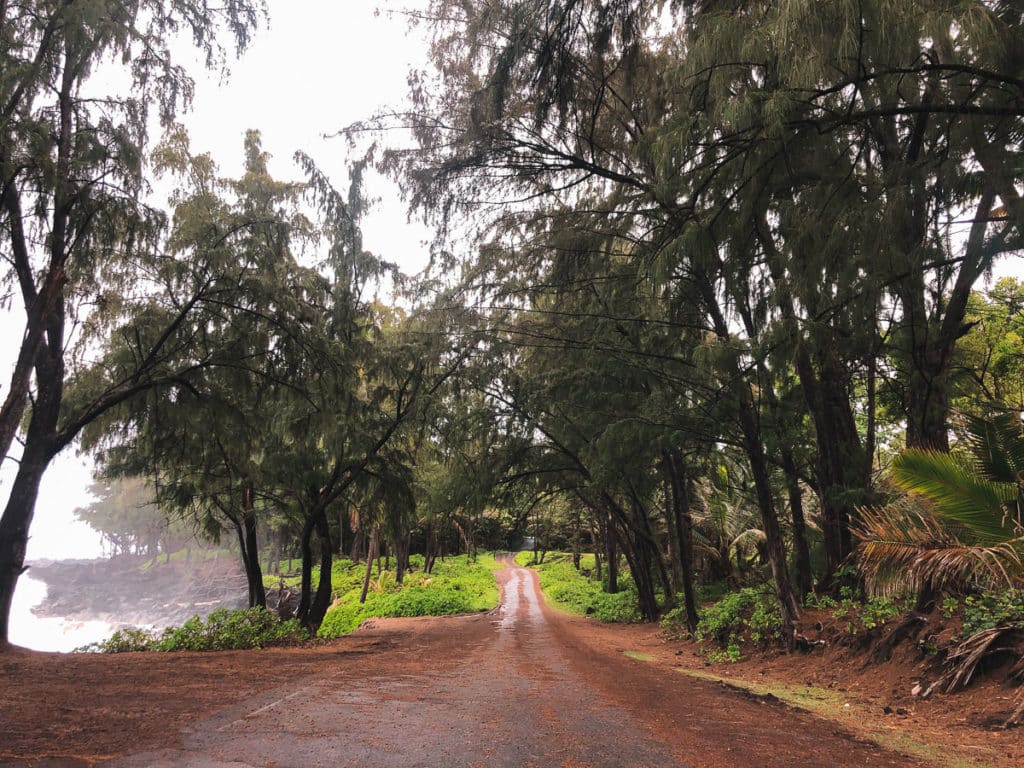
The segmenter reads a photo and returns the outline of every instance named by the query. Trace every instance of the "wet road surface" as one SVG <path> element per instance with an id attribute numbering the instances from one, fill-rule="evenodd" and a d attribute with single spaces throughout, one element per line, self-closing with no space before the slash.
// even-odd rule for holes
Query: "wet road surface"
<path id="1" fill-rule="evenodd" d="M 906 766 L 914 762 L 845 737 L 804 713 L 762 706 L 716 687 L 655 671 L 614 651 L 594 650 L 572 635 L 566 619 L 543 606 L 534 573 L 510 563 L 497 575 L 502 588 L 502 606 L 492 615 L 451 620 L 445 635 L 409 638 L 396 653 L 408 659 L 440 659 L 412 672 L 409 663 L 395 664 L 396 674 L 361 675 L 349 667 L 296 681 L 191 724 L 177 748 L 142 752 L 101 764 L 117 768 L 257 768 L 364 766 L 383 768 L 414 766 L 559 766 L 579 768 L 729 765 L 743 766 L 792 765 Z"/>

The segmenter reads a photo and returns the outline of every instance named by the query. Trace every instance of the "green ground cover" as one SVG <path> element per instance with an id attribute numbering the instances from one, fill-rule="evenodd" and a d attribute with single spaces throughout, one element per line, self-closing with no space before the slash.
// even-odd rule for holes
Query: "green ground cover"
<path id="1" fill-rule="evenodd" d="M 631 578 L 624 574 L 620 574 L 619 583 L 620 591 L 614 594 L 605 592 L 603 583 L 597 579 L 595 559 L 592 554 L 583 554 L 578 572 L 573 565 L 571 554 L 548 552 L 541 563 L 534 563 L 534 552 L 524 550 L 515 556 L 517 564 L 537 570 L 541 588 L 547 600 L 558 608 L 572 613 L 591 616 L 602 621 L 615 622 L 630 622 L 638 620 L 636 591 Z"/>
<path id="2" fill-rule="evenodd" d="M 451 615 L 491 610 L 498 605 L 499 594 L 493 571 L 499 567 L 491 555 L 479 555 L 473 563 L 465 555 L 436 561 L 432 574 L 423 574 L 423 557 L 411 557 L 412 570 L 406 574 L 404 585 L 398 585 L 391 569 L 379 573 L 374 569 L 366 602 L 360 605 L 359 600 L 364 566 L 341 568 L 341 574 L 335 573 L 334 586 L 335 604 L 327 613 L 319 632 L 321 638 L 339 637 L 353 631 L 366 619 L 378 617 L 403 617 Z"/>

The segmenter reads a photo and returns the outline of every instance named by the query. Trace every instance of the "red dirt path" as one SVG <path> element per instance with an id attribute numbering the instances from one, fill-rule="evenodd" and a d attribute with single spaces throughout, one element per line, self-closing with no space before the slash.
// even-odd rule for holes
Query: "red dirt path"
<path id="1" fill-rule="evenodd" d="M 10 649 L 0 654 L 0 766 L 169 766 L 441 766 L 772 766 L 911 766 L 924 764 L 849 736 L 838 726 L 780 704 L 762 701 L 669 671 L 673 656 L 663 648 L 650 663 L 625 657 L 623 650 L 658 650 L 652 629 L 607 627 L 551 611 L 540 600 L 535 573 L 511 565 L 497 575 L 503 591 L 501 611 L 480 617 L 376 621 L 352 636 L 320 646 L 245 652 L 101 655 L 56 655 Z"/>

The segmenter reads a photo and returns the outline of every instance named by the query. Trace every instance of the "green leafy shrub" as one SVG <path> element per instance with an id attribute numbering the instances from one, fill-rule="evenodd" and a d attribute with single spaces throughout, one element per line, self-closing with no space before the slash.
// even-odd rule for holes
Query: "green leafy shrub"
<path id="1" fill-rule="evenodd" d="M 977 596 L 969 596 L 964 599 L 964 619 L 960 638 L 968 638 L 982 631 L 998 627 L 1006 629 L 1024 630 L 1024 592 L 1012 590 L 1007 591 L 987 592 Z"/>
<path id="2" fill-rule="evenodd" d="M 677 606 L 664 613 L 659 623 L 661 635 L 669 640 L 679 640 L 687 638 L 691 635 L 686 625 L 686 620 L 685 606 Z"/>
<path id="3" fill-rule="evenodd" d="M 293 644 L 308 639 L 308 635 L 296 619 L 282 621 L 274 614 L 261 607 L 245 610 L 231 611 L 224 609 L 215 610 L 204 620 L 194 617 L 179 627 L 167 628 L 159 640 L 157 650 L 169 651 L 190 650 L 239 650 Z"/>
<path id="4" fill-rule="evenodd" d="M 902 613 L 905 608 L 904 601 L 881 596 L 866 600 L 854 599 L 844 587 L 840 594 L 845 595 L 840 601 L 828 595 L 810 595 L 805 601 L 805 606 L 831 611 L 833 619 L 846 619 L 846 631 L 852 635 L 865 630 L 872 630 L 883 625 L 889 619 Z"/>
<path id="5" fill-rule="evenodd" d="M 432 573 L 427 575 L 417 571 L 408 571 L 404 584 L 398 585 L 393 576 L 386 571 L 374 581 L 374 588 L 367 593 L 366 603 L 360 604 L 361 580 L 338 596 L 334 606 L 328 611 L 318 633 L 323 638 L 339 637 L 355 630 L 365 619 L 377 617 L 406 617 L 451 615 L 491 610 L 497 605 L 499 595 L 493 572 L 498 567 L 492 556 L 480 556 L 472 563 L 465 555 L 436 562 Z M 410 565 L 422 568 L 422 560 L 415 560 Z"/>
<path id="6" fill-rule="evenodd" d="M 599 620 L 609 622 L 632 622 L 638 620 L 638 599 L 632 580 L 624 573 L 620 578 L 620 592 L 613 594 L 605 592 L 601 582 L 594 578 L 595 565 L 593 555 L 584 555 L 581 559 L 581 568 L 578 572 L 572 564 L 571 554 L 550 552 L 543 563 L 532 565 L 532 552 L 518 552 L 515 562 L 537 569 L 541 588 L 548 600 L 557 607 L 572 613 L 591 616 Z"/>
<path id="7" fill-rule="evenodd" d="M 773 589 L 767 585 L 744 588 L 726 595 L 719 601 L 703 609 L 696 631 L 696 639 L 701 642 L 712 642 L 718 647 L 707 652 L 710 660 L 738 661 L 740 657 L 740 647 L 744 642 L 762 646 L 781 639 L 781 622 Z M 680 609 L 676 609 L 663 620 L 662 627 L 669 631 L 683 623 L 685 618 Z"/>
<path id="8" fill-rule="evenodd" d="M 145 630 L 130 628 L 115 631 L 108 639 L 96 643 L 78 648 L 75 652 L 125 653 L 149 651 L 154 640 L 154 636 Z"/>
<path id="9" fill-rule="evenodd" d="M 741 650 L 738 644 L 732 643 L 723 650 L 708 650 L 706 653 L 708 660 L 714 663 L 724 663 L 722 662 L 734 663 L 738 662 L 742 657 Z"/>
<path id="10" fill-rule="evenodd" d="M 941 609 L 942 616 L 947 619 L 953 618 L 960 606 L 960 602 L 959 598 L 951 596 L 952 597 L 945 597 L 942 602 Z"/>
<path id="11" fill-rule="evenodd" d="M 79 650 L 109 653 L 152 651 L 186 651 L 238 650 L 299 643 L 308 639 L 308 634 L 295 619 L 284 621 L 262 607 L 235 611 L 220 609 L 211 613 L 205 620 L 196 615 L 180 626 L 167 628 L 160 635 L 142 630 L 134 629 L 119 630 L 106 640 Z"/>
<path id="12" fill-rule="evenodd" d="M 868 600 L 856 609 L 857 618 L 864 629 L 869 630 L 882 626 L 887 620 L 902 613 L 904 608 L 902 604 L 887 597 L 882 596 Z"/>

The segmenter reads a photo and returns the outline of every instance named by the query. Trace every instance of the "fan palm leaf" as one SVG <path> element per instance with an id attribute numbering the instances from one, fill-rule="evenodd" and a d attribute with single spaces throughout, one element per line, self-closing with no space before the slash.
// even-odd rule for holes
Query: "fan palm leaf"
<path id="1" fill-rule="evenodd" d="M 965 417 L 966 434 L 965 439 L 975 459 L 979 473 L 995 481 L 1015 485 L 1018 489 L 1022 487 L 1024 476 L 1024 439 L 1021 432 L 1021 423 L 1016 414 L 1000 414 L 988 419 L 975 416 Z"/>

